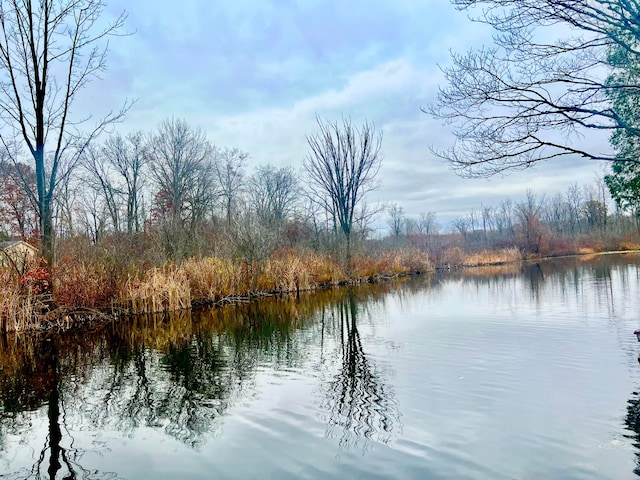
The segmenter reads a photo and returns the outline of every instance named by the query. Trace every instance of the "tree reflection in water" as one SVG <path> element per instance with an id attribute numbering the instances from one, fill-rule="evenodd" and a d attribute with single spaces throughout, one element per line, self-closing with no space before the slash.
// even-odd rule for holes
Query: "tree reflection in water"
<path id="1" fill-rule="evenodd" d="M 366 449 L 367 441 L 371 440 L 387 444 L 401 428 L 400 417 L 393 386 L 385 380 L 385 371 L 368 357 L 364 350 L 362 341 L 358 328 L 358 305 L 354 291 L 350 289 L 338 303 L 332 313 L 339 340 L 338 347 L 340 360 L 339 371 L 323 386 L 324 399 L 321 403 L 322 409 L 327 412 L 324 419 L 327 425 L 327 437 L 340 436 L 339 444 L 341 448 L 357 447 L 361 438 L 366 442 L 362 448 Z"/>
<path id="2" fill-rule="evenodd" d="M 633 445 L 636 449 L 636 467 L 633 472 L 638 476 L 640 476 L 640 398 L 638 392 L 633 392 L 632 397 L 628 402 L 627 407 L 627 414 L 625 418 L 625 426 L 630 433 L 625 436 L 633 442 Z"/>
<path id="3" fill-rule="evenodd" d="M 160 431 L 195 449 L 216 433 L 228 408 L 252 393 L 259 364 L 275 369 L 312 368 L 322 347 L 326 326 L 317 312 L 330 312 L 332 338 L 336 339 L 339 356 L 326 363 L 326 368 L 338 367 L 338 372 L 322 385 L 328 436 L 342 431 L 340 444 L 345 447 L 362 439 L 388 442 L 401 426 L 393 388 L 385 378 L 385 371 L 367 356 L 358 327 L 360 302 L 382 299 L 389 286 L 367 286 L 357 290 L 360 300 L 354 290 L 329 290 L 297 299 L 291 297 L 197 312 L 185 312 L 168 316 L 137 317 L 128 321 L 119 321 L 100 329 L 37 337 L 22 335 L 3 337 L 0 349 L 0 450 L 7 449 L 7 435 L 27 435 L 30 421 L 40 419 L 48 423 L 43 447 L 34 446 L 33 468 L 25 467 L 12 478 L 115 478 L 115 474 L 87 470 L 82 465 L 88 451 L 99 454 L 106 447 L 81 445 L 72 436 L 79 431 L 111 431 L 132 438 L 142 426 Z"/>
<path id="4" fill-rule="evenodd" d="M 0 404 L 0 431 L 8 421 L 13 420 L 20 424 L 20 416 L 23 423 L 30 422 L 29 411 L 42 406 L 46 409 L 46 435 L 43 445 L 38 454 L 34 456 L 34 462 L 30 469 L 23 469 L 13 475 L 1 478 L 39 479 L 43 478 L 72 480 L 77 478 L 112 479 L 116 478 L 116 474 L 112 472 L 101 473 L 85 468 L 82 464 L 85 451 L 77 446 L 67 427 L 66 420 L 67 407 L 64 392 L 66 388 L 65 379 L 71 365 L 77 363 L 78 357 L 73 356 L 63 361 L 59 351 L 60 347 L 52 335 L 36 339 L 28 345 L 29 352 L 17 350 L 19 359 L 2 357 L 7 367 L 19 367 L 9 382 L 1 382 L 3 395 Z M 30 353 L 38 355 L 29 360 Z M 2 343 L 7 347 L 6 336 Z M 17 361 L 11 366 L 11 360 Z"/>

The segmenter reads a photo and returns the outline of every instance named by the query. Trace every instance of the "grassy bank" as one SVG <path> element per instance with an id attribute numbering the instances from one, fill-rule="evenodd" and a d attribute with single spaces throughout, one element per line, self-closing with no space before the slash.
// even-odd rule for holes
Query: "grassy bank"
<path id="1" fill-rule="evenodd" d="M 167 263 L 159 267 L 140 265 L 115 265 L 100 261 L 69 257 L 62 258 L 57 267 L 35 266 L 22 275 L 7 269 L 0 272 L 0 327 L 5 331 L 18 331 L 58 326 L 63 327 L 115 314 L 143 314 L 186 309 L 196 304 L 221 304 L 259 296 L 305 291 L 341 284 L 369 282 L 377 279 L 433 270 L 427 253 L 407 250 L 386 251 L 375 255 L 354 256 L 349 273 L 334 257 L 309 251 L 279 250 L 264 261 L 251 263 L 211 257 L 191 258 L 179 263 Z"/>
<path id="2" fill-rule="evenodd" d="M 195 305 L 231 303 L 260 296 L 295 293 L 345 284 L 352 284 L 434 270 L 492 266 L 496 268 L 515 265 L 524 260 L 569 255 L 591 255 L 610 250 L 626 251 L 640 249 L 640 244 L 630 238 L 614 245 L 576 242 L 570 245 L 555 243 L 552 251 L 530 253 L 513 246 L 500 249 L 483 249 L 467 252 L 460 246 L 453 244 L 427 253 L 421 248 L 387 248 L 378 252 L 354 256 L 349 271 L 334 256 L 309 250 L 281 249 L 262 261 L 249 263 L 237 259 L 211 256 L 193 257 L 180 262 L 168 262 L 158 265 L 136 251 L 128 254 L 119 246 L 71 250 L 51 269 L 44 265 L 33 265 L 23 273 L 8 268 L 0 269 L 0 331 L 22 331 L 56 327 L 67 328 L 73 325 L 130 314 L 146 314 L 187 309 Z"/>

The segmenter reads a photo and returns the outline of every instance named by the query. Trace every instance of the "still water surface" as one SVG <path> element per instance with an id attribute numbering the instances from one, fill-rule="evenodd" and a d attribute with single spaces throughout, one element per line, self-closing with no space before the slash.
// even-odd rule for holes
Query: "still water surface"
<path id="1" fill-rule="evenodd" d="M 298 298 L 277 299 L 166 317 L 140 318 L 89 331 L 42 337 L 8 336 L 0 342 L 0 478 L 115 479 L 232 478 L 565 479 L 638 478 L 640 447 L 640 366 L 637 361 L 640 345 L 631 333 L 640 326 L 640 256 L 628 254 L 552 261 L 540 264 L 417 278 L 405 282 L 323 292 Z"/>

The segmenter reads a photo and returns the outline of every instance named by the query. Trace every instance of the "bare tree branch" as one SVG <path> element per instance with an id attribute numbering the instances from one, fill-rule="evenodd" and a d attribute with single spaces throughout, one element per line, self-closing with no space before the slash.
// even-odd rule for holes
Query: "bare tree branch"
<path id="1" fill-rule="evenodd" d="M 636 81 L 611 81 L 608 55 L 614 47 L 623 49 L 636 63 L 640 58 L 640 8 L 636 2 L 624 0 L 452 0 L 453 4 L 462 9 L 482 8 L 482 12 L 473 19 L 494 27 L 496 46 L 452 55 L 453 66 L 443 69 L 448 84 L 440 90 L 436 102 L 423 110 L 455 127 L 453 132 L 457 140 L 454 146 L 445 150 L 432 149 L 437 155 L 446 160 L 461 174 L 469 176 L 486 176 L 511 170 L 527 168 L 539 161 L 565 157 L 578 157 L 610 161 L 616 159 L 616 154 L 604 147 L 587 147 L 582 136 L 586 130 L 616 131 L 622 129 L 636 136 L 640 135 L 640 125 L 629 123 L 614 107 L 611 100 L 612 92 L 621 92 L 633 98 L 640 99 L 640 83 Z M 556 36 L 559 30 L 566 36 L 546 41 L 552 35 Z"/>
<path id="2" fill-rule="evenodd" d="M 360 129 L 354 128 L 349 118 L 343 118 L 341 124 L 322 121 L 318 116 L 317 121 L 320 132 L 307 138 L 311 153 L 305 158 L 304 167 L 308 176 L 308 186 L 312 199 L 333 219 L 335 231 L 339 230 L 344 234 L 347 245 L 347 263 L 350 262 L 353 225 L 358 223 L 358 209 L 366 194 L 378 186 L 375 182 L 382 160 L 381 148 L 382 133 L 376 134 L 374 126 L 366 121 Z"/>

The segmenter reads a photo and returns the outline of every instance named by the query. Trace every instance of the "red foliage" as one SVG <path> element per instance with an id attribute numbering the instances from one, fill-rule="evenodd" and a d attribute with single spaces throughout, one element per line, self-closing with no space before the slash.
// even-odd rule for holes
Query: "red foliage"
<path id="1" fill-rule="evenodd" d="M 52 282 L 51 271 L 45 259 L 41 258 L 37 266 L 30 269 L 25 273 L 19 277 L 19 282 L 21 289 L 36 295 L 47 293 L 51 293 L 52 289 Z"/>

